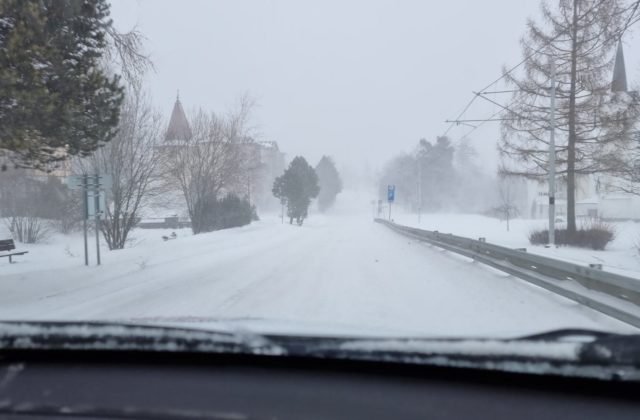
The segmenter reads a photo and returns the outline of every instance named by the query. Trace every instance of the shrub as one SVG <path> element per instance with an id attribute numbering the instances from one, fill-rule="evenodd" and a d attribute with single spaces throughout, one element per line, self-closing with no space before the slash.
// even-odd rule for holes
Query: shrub
<path id="1" fill-rule="evenodd" d="M 31 243 L 39 241 L 42 235 L 36 232 L 54 229 L 66 234 L 78 228 L 82 219 L 82 202 L 79 192 L 71 190 L 61 182 L 59 178 L 51 176 L 45 177 L 32 177 L 22 170 L 15 170 L 3 175 L 0 181 L 0 216 L 12 219 L 8 228 L 16 230 L 17 240 Z M 45 219 L 46 223 L 39 219 Z"/>
<path id="2" fill-rule="evenodd" d="M 241 226 L 251 223 L 253 214 L 252 209 L 248 201 L 233 194 L 228 194 L 219 202 L 218 228 L 222 229 Z"/>
<path id="3" fill-rule="evenodd" d="M 12 235 L 18 242 L 31 244 L 35 243 L 39 243 L 46 239 L 50 235 L 49 224 L 47 221 L 40 218 L 29 216 L 14 216 L 4 220 Z"/>
<path id="4" fill-rule="evenodd" d="M 251 223 L 252 220 L 257 220 L 257 214 L 254 207 L 249 204 L 248 200 L 240 198 L 236 194 L 229 193 L 224 198 L 211 200 L 203 208 L 204 217 L 202 219 L 202 226 L 199 226 L 198 232 L 207 232 L 235 227 L 243 226 Z"/>
<path id="5" fill-rule="evenodd" d="M 607 244 L 611 242 L 615 237 L 615 230 L 612 225 L 599 221 L 591 221 L 582 225 L 574 234 L 570 235 L 566 228 L 555 229 L 555 241 L 557 245 L 569 245 L 600 250 L 604 250 Z M 549 235 L 548 228 L 544 230 L 535 230 L 530 233 L 529 238 L 530 243 L 534 245 L 543 245 L 549 243 Z"/>

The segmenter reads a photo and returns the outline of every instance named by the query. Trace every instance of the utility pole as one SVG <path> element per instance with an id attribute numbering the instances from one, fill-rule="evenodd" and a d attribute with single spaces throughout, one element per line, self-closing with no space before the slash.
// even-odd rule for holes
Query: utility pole
<path id="1" fill-rule="evenodd" d="M 100 233 L 100 216 L 99 212 L 100 208 L 100 184 L 101 186 L 100 178 L 98 174 L 95 175 L 94 190 L 94 207 L 95 219 L 96 241 L 96 249 L 97 265 L 101 265 L 100 250 L 100 243 L 99 239 Z"/>
<path id="2" fill-rule="evenodd" d="M 418 197 L 418 223 L 419 225 L 421 221 L 421 217 L 422 195 L 422 187 L 421 183 L 422 179 L 422 168 L 420 156 L 419 155 L 417 160 L 418 164 L 418 183 L 417 181 L 418 189 L 417 193 Z"/>
<path id="3" fill-rule="evenodd" d="M 549 245 L 551 246 L 555 245 L 555 185 L 556 169 L 555 132 L 555 107 L 556 81 L 555 64 L 552 57 L 550 58 L 551 76 L 550 103 L 550 121 L 549 156 L 549 208 L 548 212 L 549 218 Z"/>
<path id="4" fill-rule="evenodd" d="M 251 172 L 249 172 L 247 179 L 247 194 L 249 206 L 251 207 Z"/>
<path id="5" fill-rule="evenodd" d="M 83 220 L 83 227 L 84 245 L 85 265 L 87 266 L 89 265 L 88 254 L 88 241 L 87 226 L 88 212 L 89 214 L 88 205 L 88 177 L 85 173 L 82 177 L 82 183 L 83 205 L 84 209 Z"/>

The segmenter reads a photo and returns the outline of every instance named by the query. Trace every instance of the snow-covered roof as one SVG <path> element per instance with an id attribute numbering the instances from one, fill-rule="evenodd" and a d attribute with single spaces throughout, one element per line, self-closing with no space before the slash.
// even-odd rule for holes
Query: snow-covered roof
<path id="1" fill-rule="evenodd" d="M 576 204 L 599 204 L 599 200 L 600 201 L 598 197 L 589 197 L 589 198 L 582 200 L 576 202 Z"/>

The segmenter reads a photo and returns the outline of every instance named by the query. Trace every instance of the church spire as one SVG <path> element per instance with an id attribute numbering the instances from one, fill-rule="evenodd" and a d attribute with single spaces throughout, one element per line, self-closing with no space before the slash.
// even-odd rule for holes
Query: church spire
<path id="1" fill-rule="evenodd" d="M 179 98 L 179 89 L 177 92 L 176 101 L 174 105 L 169 124 L 164 141 L 172 141 L 176 140 L 183 141 L 188 139 L 192 136 L 192 132 L 186 116 Z"/>
<path id="2" fill-rule="evenodd" d="M 611 87 L 612 92 L 627 92 L 627 82 L 626 73 L 623 50 L 621 41 L 619 41 L 616 54 Z"/>

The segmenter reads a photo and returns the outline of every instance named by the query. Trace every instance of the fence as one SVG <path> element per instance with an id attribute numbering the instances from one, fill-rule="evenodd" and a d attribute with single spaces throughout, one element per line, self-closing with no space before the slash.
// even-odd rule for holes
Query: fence
<path id="1" fill-rule="evenodd" d="M 527 281 L 632 325 L 640 328 L 640 280 L 604 271 L 598 268 L 583 266 L 542 256 L 527 253 L 525 249 L 513 249 L 487 243 L 483 238 L 475 239 L 403 226 L 381 219 L 375 219 L 376 222 L 383 224 L 399 233 L 465 256 Z"/>
<path id="2" fill-rule="evenodd" d="M 171 229 L 190 228 L 192 223 L 188 220 L 183 220 L 176 217 L 166 217 L 164 218 L 150 218 L 144 219 L 137 223 L 137 227 L 144 229 Z"/>

